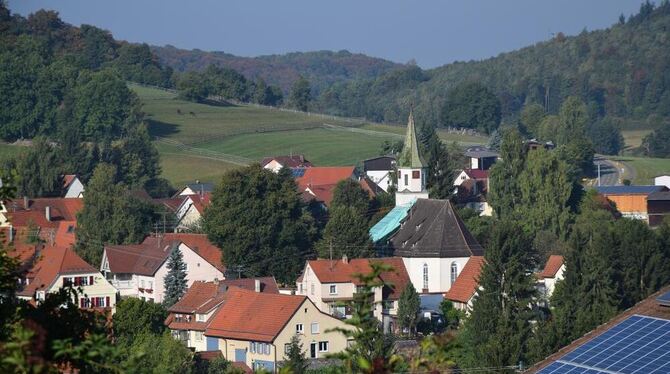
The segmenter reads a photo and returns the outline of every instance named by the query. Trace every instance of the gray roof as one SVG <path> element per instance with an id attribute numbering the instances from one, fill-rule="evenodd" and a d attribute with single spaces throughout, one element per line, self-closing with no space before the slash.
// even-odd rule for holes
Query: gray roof
<path id="1" fill-rule="evenodd" d="M 438 257 L 442 258 L 454 257 L 482 256 L 484 252 L 483 248 L 469 232 L 454 210 L 449 200 L 425 199 L 418 199 L 411 209 L 397 232 L 391 237 L 389 244 L 394 251 L 394 256 L 411 257 Z"/>
<path id="2" fill-rule="evenodd" d="M 363 167 L 364 171 L 390 171 L 394 170 L 395 161 L 395 157 L 391 156 L 381 156 L 369 159 L 363 161 Z"/>
<path id="3" fill-rule="evenodd" d="M 659 185 L 658 186 L 650 185 L 633 185 L 627 186 L 624 185 L 620 186 L 602 186 L 596 187 L 596 192 L 603 194 L 650 194 L 654 192 L 667 190 L 667 187 Z"/>
<path id="4" fill-rule="evenodd" d="M 480 158 L 499 157 L 499 154 L 485 147 L 479 146 L 474 146 L 476 147 L 471 147 L 467 149 L 466 149 L 465 153 L 464 153 L 466 157 L 476 158 Z"/>
<path id="5" fill-rule="evenodd" d="M 190 183 L 192 184 L 188 184 L 185 186 L 196 192 L 212 192 L 214 188 L 214 184 L 212 183 Z"/>
<path id="6" fill-rule="evenodd" d="M 669 201 L 670 199 L 670 191 L 659 191 L 652 193 L 647 196 L 647 200 L 658 201 Z"/>

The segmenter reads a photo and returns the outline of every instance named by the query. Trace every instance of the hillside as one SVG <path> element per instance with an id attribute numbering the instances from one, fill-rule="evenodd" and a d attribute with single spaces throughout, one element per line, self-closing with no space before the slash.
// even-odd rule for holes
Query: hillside
<path id="1" fill-rule="evenodd" d="M 383 141 L 395 141 L 403 139 L 405 127 L 374 124 L 367 124 L 335 117 L 303 113 L 250 105 L 210 105 L 180 100 L 172 92 L 131 84 L 131 89 L 137 94 L 142 104 L 143 111 L 161 158 L 162 176 L 176 185 L 197 179 L 205 181 L 216 181 L 226 170 L 258 161 L 266 156 L 294 153 L 302 153 L 317 166 L 355 165 L 364 159 L 378 155 Z M 465 144 L 484 144 L 488 139 L 480 137 L 440 132 L 440 137 L 447 142 L 455 141 Z"/>
<path id="2" fill-rule="evenodd" d="M 267 83 L 281 87 L 286 93 L 294 82 L 301 75 L 309 79 L 315 92 L 318 92 L 334 83 L 356 79 L 373 78 L 394 69 L 403 66 L 393 62 L 360 54 L 351 53 L 345 50 L 336 52 L 330 51 L 299 52 L 280 55 L 271 55 L 255 57 L 242 57 L 222 52 L 208 52 L 196 49 L 192 50 L 179 49 L 169 45 L 163 47 L 151 46 L 152 51 L 160 60 L 164 64 L 179 72 L 195 70 L 201 71 L 211 64 L 215 64 L 234 69 L 250 79 L 263 78 Z"/>
<path id="3" fill-rule="evenodd" d="M 573 95 L 579 96 L 587 103 L 593 118 L 608 116 L 624 118 L 627 127 L 648 127 L 661 123 L 670 116 L 670 10 L 670 4 L 666 2 L 656 8 L 648 3 L 641 6 L 640 13 L 625 20 L 621 20 L 605 30 L 583 32 L 576 36 L 567 37 L 560 32 L 551 40 L 481 61 L 457 62 L 426 71 L 413 67 L 387 73 L 377 78 L 337 84 L 322 93 L 317 106 L 324 112 L 341 115 L 365 117 L 371 120 L 396 122 L 405 116 L 412 102 L 416 112 L 419 118 L 440 125 L 440 114 L 451 89 L 464 82 L 479 82 L 496 94 L 500 101 L 503 120 L 514 120 L 525 103 L 537 103 L 543 105 L 549 113 L 555 114 L 564 98 Z"/>

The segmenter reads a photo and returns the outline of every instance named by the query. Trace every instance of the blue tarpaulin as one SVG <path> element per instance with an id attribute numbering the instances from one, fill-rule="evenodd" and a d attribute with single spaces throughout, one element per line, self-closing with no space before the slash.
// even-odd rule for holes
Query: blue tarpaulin
<path id="1" fill-rule="evenodd" d="M 416 199 L 405 205 L 395 207 L 388 213 L 376 224 L 369 231 L 373 244 L 387 238 L 398 229 L 402 220 L 406 217 L 409 211 L 416 201 Z"/>

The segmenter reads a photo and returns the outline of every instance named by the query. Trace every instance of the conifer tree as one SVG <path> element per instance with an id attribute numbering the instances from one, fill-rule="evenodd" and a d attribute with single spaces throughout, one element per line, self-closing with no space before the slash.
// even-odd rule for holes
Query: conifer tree
<path id="1" fill-rule="evenodd" d="M 183 295 L 186 291 L 187 286 L 186 271 L 186 265 L 183 260 L 183 255 L 178 248 L 174 248 L 170 254 L 167 264 L 168 272 L 164 278 L 165 290 L 166 290 L 163 303 L 168 307 L 174 305 Z"/>
<path id="2" fill-rule="evenodd" d="M 303 346 L 298 335 L 294 335 L 291 339 L 289 343 L 288 350 L 284 357 L 284 364 L 281 369 L 281 373 L 301 374 L 305 374 L 309 365 L 303 351 Z"/>
<path id="3" fill-rule="evenodd" d="M 496 163 L 490 170 L 490 190 L 487 196 L 498 218 L 514 218 L 516 206 L 520 203 L 521 189 L 520 184 L 522 183 L 520 176 L 524 168 L 526 159 L 526 154 L 521 136 L 516 128 L 510 128 L 503 130 L 503 139 L 501 144 L 500 153 L 501 161 Z"/>
<path id="4" fill-rule="evenodd" d="M 530 305 L 535 294 L 534 280 L 532 271 L 535 267 L 535 260 L 530 243 L 523 231 L 517 224 L 511 221 L 502 221 L 494 229 L 485 257 L 486 261 L 483 267 L 479 283 L 481 288 L 474 302 L 472 313 L 465 326 L 464 340 L 469 356 L 465 360 L 466 366 L 495 367 L 515 365 L 524 360 L 527 342 L 531 334 L 530 321 L 533 317 Z"/>
<path id="5" fill-rule="evenodd" d="M 418 318 L 418 314 L 420 310 L 420 300 L 419 296 L 411 282 L 410 281 L 401 294 L 398 304 L 398 323 L 401 330 L 408 329 L 410 335 L 413 335 L 415 330 Z"/>

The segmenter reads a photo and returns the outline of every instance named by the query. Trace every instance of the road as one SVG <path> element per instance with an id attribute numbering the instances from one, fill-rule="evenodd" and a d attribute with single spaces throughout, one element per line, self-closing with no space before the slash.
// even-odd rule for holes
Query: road
<path id="1" fill-rule="evenodd" d="M 597 172 L 598 164 L 600 164 L 600 186 L 609 186 L 620 185 L 622 184 L 621 171 L 618 165 L 614 162 L 610 160 L 606 159 L 602 156 L 598 155 L 594 157 L 594 162 Z M 595 184 L 597 187 L 598 183 L 596 178 Z"/>

